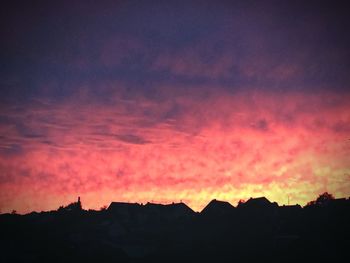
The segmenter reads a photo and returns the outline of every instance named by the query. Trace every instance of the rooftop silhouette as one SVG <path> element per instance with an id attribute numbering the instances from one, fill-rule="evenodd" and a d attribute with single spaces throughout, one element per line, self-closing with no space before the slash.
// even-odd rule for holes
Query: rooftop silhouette
<path id="1" fill-rule="evenodd" d="M 25 215 L 5 214 L 0 215 L 0 223 L 2 255 L 2 262 L 177 262 L 196 261 L 219 262 L 294 262 L 306 259 L 311 262 L 336 261 L 347 255 L 348 242 L 350 234 L 350 198 L 335 199 L 332 195 L 325 193 L 303 207 L 296 205 L 279 205 L 263 197 L 249 199 L 234 206 L 228 202 L 213 199 L 201 212 L 195 212 L 184 203 L 160 204 L 152 203 L 140 204 L 136 203 L 112 202 L 107 209 L 97 210 L 83 210 L 80 198 L 75 202 L 54 211 L 44 212 L 33 212 Z"/>

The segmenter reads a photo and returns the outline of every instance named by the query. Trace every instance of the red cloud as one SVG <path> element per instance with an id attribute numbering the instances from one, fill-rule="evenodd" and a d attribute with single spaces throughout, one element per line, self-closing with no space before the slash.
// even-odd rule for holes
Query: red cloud
<path id="1" fill-rule="evenodd" d="M 79 195 L 83 198 L 85 208 L 97 208 L 113 200 L 144 202 L 148 201 L 167 202 L 182 200 L 199 211 L 212 197 L 234 202 L 251 196 L 264 195 L 280 203 L 285 203 L 289 194 L 291 201 L 304 204 L 320 192 L 327 190 L 339 197 L 350 195 L 348 156 L 350 152 L 347 124 L 350 120 L 349 94 L 342 96 L 330 93 L 310 94 L 294 93 L 277 95 L 250 91 L 230 94 L 221 91 L 204 97 L 182 94 L 180 90 L 176 95 L 159 102 L 139 96 L 127 101 L 116 99 L 108 105 L 101 105 L 99 101 L 85 103 L 76 98 L 59 104 L 39 103 L 24 105 L 21 113 L 9 107 L 2 114 L 8 117 L 0 125 L 2 137 L 0 144 L 0 205 L 2 213 L 14 209 L 23 212 L 52 209 L 71 201 Z M 22 150 L 9 153 L 18 144 Z"/>

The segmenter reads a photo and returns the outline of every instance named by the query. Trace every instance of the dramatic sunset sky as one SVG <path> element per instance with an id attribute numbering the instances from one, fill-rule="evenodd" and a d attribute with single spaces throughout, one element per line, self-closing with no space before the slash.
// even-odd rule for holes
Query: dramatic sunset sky
<path id="1" fill-rule="evenodd" d="M 316 1 L 231 1 L 15 1 L 0 8 L 0 213 L 16 210 L 20 213 L 55 209 L 74 201 L 80 196 L 85 209 L 98 209 L 112 201 L 169 203 L 183 201 L 198 212 L 212 199 L 226 200 L 235 205 L 239 199 L 264 196 L 280 204 L 297 203 L 303 205 L 327 190 L 336 197 L 348 197 L 350 192 L 350 21 L 347 5 Z"/>

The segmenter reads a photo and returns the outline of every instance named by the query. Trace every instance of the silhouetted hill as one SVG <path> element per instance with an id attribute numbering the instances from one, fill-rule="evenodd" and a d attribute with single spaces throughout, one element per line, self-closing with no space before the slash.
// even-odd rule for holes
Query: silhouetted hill
<path id="1" fill-rule="evenodd" d="M 175 203 L 166 205 L 150 203 L 145 204 L 112 202 L 108 209 L 99 211 L 89 210 L 82 210 L 80 200 L 65 207 L 61 207 L 56 211 L 38 213 L 34 212 L 25 215 L 9 214 L 0 214 L 1 252 L 1 262 L 190 262 L 294 262 L 298 261 L 321 262 L 336 262 L 348 255 L 350 235 L 350 199 L 336 199 L 326 194 L 303 208 L 298 205 L 288 206 L 279 206 L 263 197 L 249 199 L 235 207 L 224 201 L 212 200 L 200 213 L 196 213 L 184 203 Z"/>

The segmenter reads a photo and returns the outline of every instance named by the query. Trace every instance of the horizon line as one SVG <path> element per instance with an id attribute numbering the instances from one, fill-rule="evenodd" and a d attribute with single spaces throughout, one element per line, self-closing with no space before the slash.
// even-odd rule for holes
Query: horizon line
<path id="1" fill-rule="evenodd" d="M 181 200 L 179 201 L 181 202 L 159 203 L 153 202 L 153 200 L 149 201 L 145 203 L 141 202 L 141 203 L 137 202 L 115 201 L 111 201 L 108 206 L 106 205 L 103 206 L 98 209 L 90 209 L 92 208 L 84 209 L 81 205 L 81 209 L 85 211 L 103 211 L 108 210 L 108 209 L 112 203 L 135 204 L 142 206 L 149 204 L 162 205 L 166 206 L 164 205 L 184 204 L 194 212 L 197 213 L 201 213 L 212 201 L 216 201 L 228 203 L 234 207 L 236 209 L 239 205 L 240 201 L 242 201 L 243 204 L 252 199 L 257 199 L 264 198 L 268 200 L 271 204 L 277 204 L 278 207 L 295 206 L 299 206 L 302 208 L 306 207 L 310 202 L 315 201 L 316 201 L 317 197 L 315 200 L 311 200 L 303 206 L 297 203 L 295 204 L 287 204 L 279 205 L 279 203 L 278 202 L 269 200 L 267 197 L 263 196 L 258 196 L 260 197 L 251 197 L 245 200 L 242 199 L 238 201 L 236 206 L 231 203 L 231 202 L 223 200 L 220 200 L 215 198 L 209 201 L 200 211 L 196 211 L 186 203 Z M 39 211 L 34 210 L 30 212 L 24 213 L 17 213 L 16 209 L 11 211 L 13 212 L 8 212 L 2 213 L 0 210 L 0 215 L 11 214 L 23 215 L 27 215 L 33 213 L 41 213 L 58 211 L 61 207 L 64 208 L 68 207 L 69 205 L 76 204 L 80 202 L 81 202 L 80 196 L 78 196 L 78 201 L 69 203 L 69 204 L 60 206 L 56 209 L 53 210 Z M 342 197 L 338 198 L 334 197 L 334 200 L 342 200 L 340 199 L 350 200 L 350 196 L 346 197 Z M 320 196 L 325 193 L 323 193 L 318 196 Z"/>

